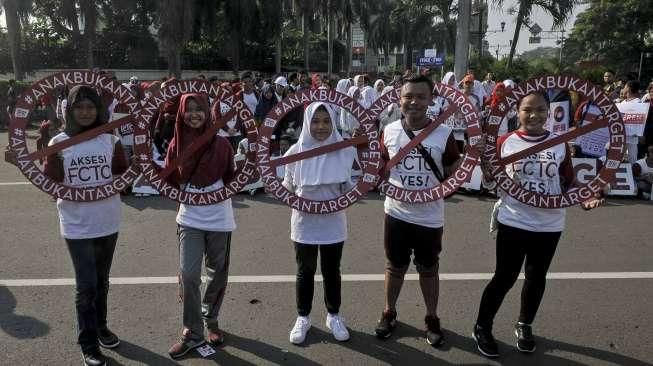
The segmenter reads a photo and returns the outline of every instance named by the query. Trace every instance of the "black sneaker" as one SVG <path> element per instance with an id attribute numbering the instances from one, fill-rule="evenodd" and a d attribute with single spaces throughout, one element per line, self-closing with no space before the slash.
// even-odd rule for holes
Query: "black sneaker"
<path id="1" fill-rule="evenodd" d="M 536 350 L 536 345 L 531 326 L 526 324 L 518 323 L 515 326 L 515 335 L 517 338 L 517 347 L 520 352 L 532 353 Z"/>
<path id="2" fill-rule="evenodd" d="M 180 338 L 176 343 L 172 345 L 168 352 L 171 358 L 176 359 L 182 357 L 190 351 L 205 344 L 205 340 L 202 338 L 192 338 L 192 334 L 189 329 L 184 329 Z"/>
<path id="3" fill-rule="evenodd" d="M 107 364 L 107 360 L 101 352 L 97 347 L 87 351 L 83 351 L 82 354 L 84 365 L 89 366 L 103 366 Z"/>
<path id="4" fill-rule="evenodd" d="M 396 311 L 392 310 L 387 310 L 382 312 L 382 315 L 376 326 L 375 331 L 377 338 L 383 339 L 387 339 L 391 336 L 392 332 L 396 326 L 396 319 L 397 315 Z"/>
<path id="5" fill-rule="evenodd" d="M 98 328 L 98 341 L 100 346 L 107 349 L 112 349 L 118 347 L 120 341 L 118 337 L 111 331 L 107 328 Z"/>
<path id="6" fill-rule="evenodd" d="M 476 341 L 479 352 L 483 355 L 487 357 L 499 357 L 498 346 L 491 332 L 491 328 L 485 328 L 478 325 L 475 325 L 472 335 L 473 339 Z"/>
<path id="7" fill-rule="evenodd" d="M 440 322 L 439 318 L 431 316 L 425 316 L 426 332 L 426 342 L 434 347 L 438 347 L 444 344 L 444 336 L 440 326 Z"/>

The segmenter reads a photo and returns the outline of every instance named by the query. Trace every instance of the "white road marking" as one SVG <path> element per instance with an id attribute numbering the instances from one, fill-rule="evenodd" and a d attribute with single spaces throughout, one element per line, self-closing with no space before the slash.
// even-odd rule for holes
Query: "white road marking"
<path id="1" fill-rule="evenodd" d="M 653 279 L 653 272 L 555 272 L 547 274 L 549 279 L 564 280 L 603 279 Z M 70 286 L 75 284 L 74 278 L 57 278 L 53 279 L 0 279 L 0 286 L 13 287 L 56 286 Z M 295 283 L 295 275 L 259 275 L 253 276 L 235 275 L 229 277 L 229 283 Z M 159 284 L 177 284 L 177 276 L 168 277 L 111 277 L 110 282 L 114 285 L 136 285 Z M 493 273 L 440 273 L 440 280 L 449 281 L 464 281 L 487 280 L 492 278 Z M 384 274 L 345 274 L 341 276 L 343 282 L 357 282 L 384 281 Z M 418 280 L 418 274 L 406 274 L 406 280 Z M 315 281 L 322 281 L 322 277 L 316 274 Z M 520 274 L 519 278 L 523 279 L 524 275 Z"/>
<path id="2" fill-rule="evenodd" d="M 0 186 L 7 186 L 24 185 L 28 185 L 33 184 L 30 182 L 0 182 Z"/>

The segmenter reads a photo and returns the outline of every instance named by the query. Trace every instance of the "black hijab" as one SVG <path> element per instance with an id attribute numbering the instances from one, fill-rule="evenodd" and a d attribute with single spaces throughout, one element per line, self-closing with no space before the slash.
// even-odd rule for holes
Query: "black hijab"
<path id="1" fill-rule="evenodd" d="M 106 122 L 100 97 L 95 90 L 91 87 L 83 85 L 77 85 L 71 89 L 68 95 L 65 119 L 66 123 L 65 124 L 64 132 L 70 137 L 99 126 Z M 97 112 L 95 121 L 90 126 L 81 126 L 75 121 L 73 112 L 74 104 L 83 100 L 84 99 L 89 99 L 96 107 Z"/>

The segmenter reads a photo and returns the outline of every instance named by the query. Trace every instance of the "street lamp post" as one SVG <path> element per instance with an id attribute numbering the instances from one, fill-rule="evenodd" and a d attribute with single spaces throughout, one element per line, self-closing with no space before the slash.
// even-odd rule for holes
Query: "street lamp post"
<path id="1" fill-rule="evenodd" d="M 641 81 L 642 68 L 643 66 L 644 58 L 648 59 L 653 57 L 653 52 L 646 52 L 642 51 L 640 54 L 640 59 L 638 73 L 638 81 L 642 82 Z"/>
<path id="2" fill-rule="evenodd" d="M 491 33 L 497 33 L 504 32 L 506 23 L 505 21 L 500 22 L 500 29 L 489 30 L 483 31 L 482 28 L 482 11 L 479 10 L 478 14 L 479 16 L 479 28 L 478 32 L 469 32 L 473 35 L 478 35 L 478 43 L 479 59 L 483 53 L 483 41 L 486 34 Z M 477 14 L 472 13 L 473 16 Z"/>

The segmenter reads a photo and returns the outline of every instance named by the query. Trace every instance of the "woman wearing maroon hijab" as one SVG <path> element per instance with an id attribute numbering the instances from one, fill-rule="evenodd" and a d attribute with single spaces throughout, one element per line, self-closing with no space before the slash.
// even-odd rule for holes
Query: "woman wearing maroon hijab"
<path id="1" fill-rule="evenodd" d="M 183 305 L 183 328 L 181 337 L 169 350 L 170 356 L 175 359 L 208 342 L 213 345 L 221 344 L 224 338 L 218 326 L 218 315 L 225 293 L 227 282 L 231 233 L 236 227 L 233 215 L 231 199 L 216 204 L 203 206 L 180 204 L 176 220 L 178 227 L 180 263 L 180 280 Z M 179 186 L 181 190 L 193 193 L 217 191 L 230 181 L 234 174 L 233 151 L 229 142 L 224 138 L 217 135 L 189 157 L 178 163 L 178 158 L 194 141 L 206 132 L 211 122 L 207 97 L 199 94 L 185 94 L 181 96 L 175 122 L 175 134 L 168 148 L 165 165 L 175 164 L 177 167 L 167 180 Z M 202 262 L 206 262 L 208 280 L 203 298 L 200 292 Z M 204 328 L 207 330 L 206 342 L 204 338 Z"/>

